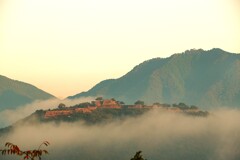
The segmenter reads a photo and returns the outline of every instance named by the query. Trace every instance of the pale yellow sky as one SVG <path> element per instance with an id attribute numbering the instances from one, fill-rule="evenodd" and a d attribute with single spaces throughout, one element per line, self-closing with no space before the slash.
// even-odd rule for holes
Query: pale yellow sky
<path id="1" fill-rule="evenodd" d="M 240 0 L 123 0 L 0 0 L 0 74 L 8 77 L 30 83 L 58 97 L 64 97 L 88 90 L 97 83 L 104 79 L 117 78 L 128 72 L 136 65 L 145 60 L 157 57 L 167 57 L 174 53 L 178 53 L 193 48 L 202 48 L 207 50 L 215 47 L 223 49 L 230 52 L 240 53 Z"/>

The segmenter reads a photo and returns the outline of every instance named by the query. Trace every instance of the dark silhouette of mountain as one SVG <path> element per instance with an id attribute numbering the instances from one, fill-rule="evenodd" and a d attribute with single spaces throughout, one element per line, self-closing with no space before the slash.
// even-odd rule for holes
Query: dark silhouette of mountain
<path id="1" fill-rule="evenodd" d="M 43 91 L 32 85 L 22 82 L 10 79 L 6 77 L 0 75 L 0 111 L 4 109 L 12 109 L 17 107 L 23 105 L 30 103 L 36 100 L 44 100 L 52 98 L 54 98 L 54 96 L 48 93 Z"/>
<path id="2" fill-rule="evenodd" d="M 240 55 L 238 54 L 230 53 L 217 48 L 206 51 L 201 49 L 195 50 L 197 49 L 188 50 L 180 54 L 175 54 L 167 58 L 155 58 L 144 62 L 135 67 L 125 75 L 117 79 L 111 79 L 102 81 L 87 92 L 83 92 L 73 96 L 67 97 L 70 99 L 89 96 L 102 96 L 108 98 L 114 97 L 127 103 L 133 103 L 138 100 L 142 100 L 148 104 L 156 102 L 167 103 L 177 103 L 182 102 L 208 108 L 211 107 L 225 106 L 230 107 L 240 107 Z"/>

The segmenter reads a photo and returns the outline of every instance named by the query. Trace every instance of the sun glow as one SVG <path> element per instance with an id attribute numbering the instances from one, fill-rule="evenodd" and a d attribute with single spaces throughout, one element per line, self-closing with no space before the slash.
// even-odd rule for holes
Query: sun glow
<path id="1" fill-rule="evenodd" d="M 85 0 L 81 1 L 73 0 L 40 0 L 2 0 L 0 3 L 0 73 L 7 76 L 34 84 L 43 89 L 57 96 L 65 97 L 88 89 L 101 80 L 109 78 L 116 78 L 121 76 L 127 72 L 139 63 L 145 60 L 156 57 L 166 57 L 171 54 L 193 48 L 197 48 L 210 49 L 214 47 L 218 47 L 227 51 L 240 53 L 240 18 L 240 4 L 238 0 L 168 0 L 170 1 L 156 0 L 145 1 L 141 0 L 123 0 L 119 1 L 109 0 Z"/>

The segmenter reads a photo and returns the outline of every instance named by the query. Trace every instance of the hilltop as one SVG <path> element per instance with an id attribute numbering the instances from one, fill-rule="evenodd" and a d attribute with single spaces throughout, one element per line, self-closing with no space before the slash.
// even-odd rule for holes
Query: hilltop
<path id="1" fill-rule="evenodd" d="M 29 116 L 19 121 L 12 126 L 21 125 L 28 123 L 33 123 L 62 122 L 69 122 L 82 121 L 87 124 L 93 124 L 111 122 L 114 120 L 122 120 L 128 117 L 134 117 L 139 116 L 149 111 L 153 110 L 157 110 L 163 112 L 172 113 L 176 113 L 194 116 L 198 116 L 205 117 L 209 114 L 207 111 L 203 111 L 198 107 L 193 105 L 189 106 L 183 103 L 175 104 L 161 104 L 157 102 L 150 105 L 146 105 L 143 101 L 139 100 L 132 104 L 125 104 L 124 102 L 115 100 L 114 98 L 108 99 L 103 99 L 102 97 L 98 97 L 96 100 L 89 102 L 85 102 L 71 106 L 66 106 L 65 104 L 61 103 L 53 109 L 43 110 L 38 110 L 33 113 Z"/>
<path id="2" fill-rule="evenodd" d="M 238 54 L 230 53 L 217 48 L 206 51 L 201 49 L 192 49 L 179 54 L 175 54 L 167 58 L 155 58 L 144 62 L 138 65 L 125 75 L 117 79 L 104 80 L 86 92 L 83 92 L 67 98 L 71 99 L 92 96 L 101 96 L 109 98 L 114 97 L 128 103 L 133 103 L 140 98 L 148 104 L 151 104 L 155 102 L 167 103 L 171 104 L 181 102 L 204 107 L 208 109 L 215 107 L 227 106 L 230 107 L 239 107 L 240 103 L 240 55 Z"/>

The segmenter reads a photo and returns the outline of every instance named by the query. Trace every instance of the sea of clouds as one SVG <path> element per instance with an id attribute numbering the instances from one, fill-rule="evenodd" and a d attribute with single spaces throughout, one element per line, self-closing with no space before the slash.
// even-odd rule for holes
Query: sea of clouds
<path id="1" fill-rule="evenodd" d="M 221 109 L 210 111 L 210 115 L 206 117 L 187 116 L 182 114 L 164 112 L 156 109 L 137 117 L 128 118 L 122 121 L 113 121 L 105 124 L 91 125 L 89 126 L 81 122 L 55 124 L 53 123 L 19 126 L 12 132 L 6 136 L 0 138 L 0 148 L 4 148 L 4 142 L 11 142 L 17 144 L 24 150 L 36 148 L 45 140 L 49 141 L 52 145 L 42 148 L 48 150 L 50 154 L 42 157 L 45 160 L 111 160 L 131 160 L 136 151 L 143 150 L 143 157 L 149 160 L 240 160 L 240 110 L 234 109 Z M 22 118 L 17 115 L 21 113 L 28 115 L 29 108 L 31 112 L 35 111 L 34 106 L 46 106 L 47 109 L 58 105 L 59 101 L 52 100 L 47 102 L 34 103 L 24 108 L 17 110 L 19 113 L 12 111 L 13 117 Z M 68 105 L 72 105 L 90 99 L 86 99 L 71 101 L 70 100 L 63 102 Z M 0 155 L 0 160 L 21 159 L 11 156 L 4 156 Z M 11 115 L 7 122 L 13 121 Z"/>

